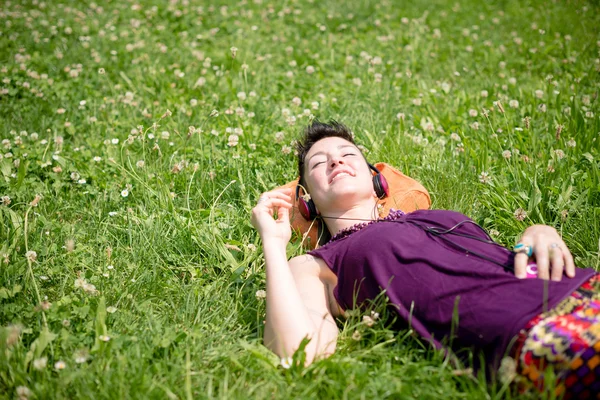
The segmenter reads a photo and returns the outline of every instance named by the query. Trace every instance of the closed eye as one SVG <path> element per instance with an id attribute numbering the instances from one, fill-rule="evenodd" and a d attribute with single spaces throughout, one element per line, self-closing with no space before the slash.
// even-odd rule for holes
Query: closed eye
<path id="1" fill-rule="evenodd" d="M 316 168 L 317 166 L 324 163 L 324 161 L 319 161 L 321 162 L 316 162 L 312 167 L 312 169 Z"/>
<path id="2" fill-rule="evenodd" d="M 356 156 L 356 154 L 354 153 L 347 153 L 342 155 L 344 156 L 342 157 L 351 156 Z"/>

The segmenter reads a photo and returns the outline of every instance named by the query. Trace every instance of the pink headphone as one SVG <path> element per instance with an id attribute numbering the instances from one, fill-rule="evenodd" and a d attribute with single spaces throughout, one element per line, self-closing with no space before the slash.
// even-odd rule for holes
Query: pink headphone
<path id="1" fill-rule="evenodd" d="M 315 205 L 312 199 L 306 200 L 300 194 L 300 188 L 303 187 L 299 184 L 296 188 L 296 198 L 298 202 L 298 208 L 301 214 L 306 220 L 310 221 L 314 219 L 319 215 Z M 376 167 L 368 163 L 369 168 L 375 173 L 372 180 L 375 192 L 379 199 L 383 199 L 389 195 L 389 187 L 385 178 Z"/>

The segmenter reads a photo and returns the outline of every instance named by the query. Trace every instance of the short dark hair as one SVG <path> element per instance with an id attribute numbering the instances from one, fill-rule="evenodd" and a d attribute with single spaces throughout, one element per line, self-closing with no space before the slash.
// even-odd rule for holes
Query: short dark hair
<path id="1" fill-rule="evenodd" d="M 329 123 L 325 123 L 315 120 L 305 128 L 302 138 L 296 142 L 296 146 L 298 161 L 299 183 L 305 186 L 304 173 L 305 159 L 306 155 L 314 144 L 322 139 L 330 137 L 338 137 L 344 139 L 353 144 L 356 145 L 351 130 L 344 125 L 334 120 L 330 120 Z"/>

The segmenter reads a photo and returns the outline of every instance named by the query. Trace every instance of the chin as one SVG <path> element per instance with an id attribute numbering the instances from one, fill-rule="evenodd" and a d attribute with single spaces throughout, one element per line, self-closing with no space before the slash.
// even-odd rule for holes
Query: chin
<path id="1" fill-rule="evenodd" d="M 364 188 L 358 187 L 355 185 L 337 185 L 332 192 L 337 197 L 344 200 L 359 200 L 367 198 L 372 197 L 372 189 L 365 191 Z"/>

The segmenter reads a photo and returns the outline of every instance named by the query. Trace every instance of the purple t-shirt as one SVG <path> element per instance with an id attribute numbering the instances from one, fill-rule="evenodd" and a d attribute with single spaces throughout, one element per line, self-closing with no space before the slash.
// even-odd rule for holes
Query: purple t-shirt
<path id="1" fill-rule="evenodd" d="M 514 258 L 513 252 L 496 244 L 486 243 L 487 235 L 474 224 L 464 223 L 449 232 L 436 235 L 426 230 L 433 228 L 438 232 L 449 229 L 469 218 L 457 212 L 441 210 L 419 210 L 388 221 L 379 221 L 345 237 L 332 241 L 309 253 L 323 260 L 339 279 L 334 291 L 335 300 L 345 309 L 351 309 L 377 297 L 384 288 L 393 308 L 405 323 L 438 348 L 443 348 L 442 344 L 456 352 L 460 349 L 469 348 L 484 355 L 488 366 L 496 368 L 512 340 L 531 318 L 557 304 L 596 273 L 591 269 L 577 269 L 575 278 L 564 278 L 559 282 L 536 279 L 517 279 L 511 270 Z M 460 235 L 468 235 L 481 239 L 468 238 Z"/>

